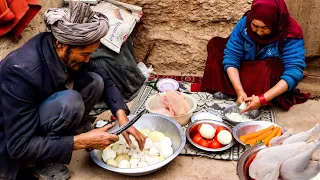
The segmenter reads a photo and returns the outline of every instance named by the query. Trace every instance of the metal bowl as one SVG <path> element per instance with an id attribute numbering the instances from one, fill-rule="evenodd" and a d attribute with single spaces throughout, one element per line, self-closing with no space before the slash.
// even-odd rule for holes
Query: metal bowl
<path id="1" fill-rule="evenodd" d="M 245 151 L 241 156 L 237 164 L 237 174 L 240 180 L 252 180 L 249 175 L 249 167 L 252 161 L 252 157 L 253 159 L 255 158 L 251 156 L 254 156 L 261 150 L 265 148 L 268 148 L 263 144 L 259 144 L 257 145 L 252 147 Z"/>
<path id="2" fill-rule="evenodd" d="M 199 124 L 205 123 L 213 125 L 216 129 L 218 126 L 222 126 L 225 127 L 232 135 L 232 129 L 227 125 L 225 123 L 213 120 L 198 120 L 200 121 L 196 121 L 189 125 L 186 131 L 188 141 L 193 145 L 198 148 L 205 151 L 214 152 L 218 152 L 226 150 L 230 148 L 234 145 L 235 141 L 233 135 L 231 136 L 233 137 L 231 143 L 221 148 L 215 149 L 211 148 L 207 148 L 199 145 L 193 142 L 192 138 L 193 138 L 192 132 L 194 128 L 197 128 Z"/>
<path id="3" fill-rule="evenodd" d="M 200 120 L 214 120 L 222 122 L 222 120 L 221 116 L 215 113 L 211 112 L 198 112 L 194 114 L 191 118 L 191 122 L 194 122 Z"/>
<path id="4" fill-rule="evenodd" d="M 240 115 L 241 110 L 240 110 L 238 105 L 236 104 L 234 104 L 228 107 L 223 110 L 223 115 L 227 121 L 234 125 L 236 125 L 240 123 L 247 122 L 249 121 L 237 121 L 236 121 L 229 118 L 228 118 L 226 114 L 234 112 L 235 113 L 239 113 Z M 250 118 L 251 119 L 250 121 L 254 121 L 258 120 L 261 116 L 261 111 L 259 108 L 258 110 L 254 110 L 250 111 L 244 113 L 244 115 Z"/>
<path id="5" fill-rule="evenodd" d="M 247 122 L 241 123 L 234 127 L 233 130 L 233 135 L 234 137 L 240 144 L 245 145 L 240 139 L 239 137 L 243 135 L 252 133 L 257 131 L 271 126 L 272 125 L 278 126 L 282 129 L 282 133 L 284 133 L 286 130 L 280 126 L 274 123 L 265 121 L 249 121 Z"/>
<path id="6" fill-rule="evenodd" d="M 172 145 L 174 152 L 171 156 L 164 160 L 158 163 L 153 165 L 140 168 L 117 168 L 109 166 L 105 163 L 103 161 L 101 157 L 103 152 L 99 150 L 94 150 L 90 152 L 90 156 L 93 161 L 99 166 L 107 170 L 125 175 L 132 176 L 140 176 L 144 175 L 149 174 L 156 171 L 167 164 L 171 161 L 180 153 L 184 146 L 186 141 L 186 136 L 184 131 L 181 127 L 176 121 L 169 117 L 157 114 L 145 114 L 133 125 L 139 129 L 146 128 L 162 132 L 172 140 Z M 129 120 L 135 117 L 133 116 L 129 116 Z M 117 123 L 112 129 L 118 127 Z"/>

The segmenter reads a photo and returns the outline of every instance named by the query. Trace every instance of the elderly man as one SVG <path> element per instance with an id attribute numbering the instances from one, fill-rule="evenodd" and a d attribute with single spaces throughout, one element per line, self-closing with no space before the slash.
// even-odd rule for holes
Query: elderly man
<path id="1" fill-rule="evenodd" d="M 37 176 L 48 179 L 69 179 L 70 173 L 64 165 L 70 162 L 73 150 L 90 148 L 95 149 L 103 149 L 118 140 L 118 136 L 106 132 L 111 126 L 92 130 L 92 119 L 88 115 L 96 102 L 102 97 L 118 120 L 121 126 L 128 121 L 125 111 L 125 104 L 119 92 L 104 70 L 93 66 L 89 61 L 90 55 L 99 47 L 99 40 L 108 32 L 108 21 L 103 15 L 92 11 L 88 5 L 79 2 L 70 4 L 69 9 L 50 9 L 45 15 L 45 21 L 48 28 L 51 32 L 42 33 L 32 38 L 22 47 L 12 52 L 0 62 L 0 160 L 0 179 L 16 179 L 19 169 L 23 168 L 25 164 L 35 164 L 35 172 Z M 130 144 L 129 134 L 133 135 L 139 143 L 141 150 L 144 146 L 145 136 L 131 126 L 123 135 Z"/>

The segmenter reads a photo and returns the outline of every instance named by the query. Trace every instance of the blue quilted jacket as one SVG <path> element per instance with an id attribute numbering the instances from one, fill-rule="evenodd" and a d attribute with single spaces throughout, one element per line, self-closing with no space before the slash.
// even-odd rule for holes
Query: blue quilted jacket
<path id="1" fill-rule="evenodd" d="M 247 33 L 245 23 L 246 25 L 246 17 L 243 17 L 237 24 L 234 29 L 231 35 L 224 51 L 224 56 L 223 65 L 225 70 L 229 67 L 234 67 L 238 69 L 240 68 L 241 61 L 245 61 L 262 60 L 268 58 L 277 58 L 281 59 L 284 66 L 284 72 L 281 78 L 287 82 L 290 91 L 295 88 L 303 77 L 303 71 L 306 66 L 305 59 L 305 54 L 304 39 L 293 39 L 291 38 L 285 39 L 283 49 L 281 53 L 279 52 L 278 47 L 279 42 L 275 42 L 267 45 L 262 48 L 258 53 L 256 52 L 257 46 L 255 42 L 251 39 Z"/>

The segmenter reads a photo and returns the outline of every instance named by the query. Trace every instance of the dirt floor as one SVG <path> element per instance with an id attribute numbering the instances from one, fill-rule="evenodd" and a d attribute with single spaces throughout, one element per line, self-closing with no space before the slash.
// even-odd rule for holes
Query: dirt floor
<path id="1" fill-rule="evenodd" d="M 88 153 L 83 150 L 78 151 L 74 152 L 72 160 L 69 168 L 73 174 L 71 180 L 98 180 L 102 179 L 123 180 L 129 179 L 140 180 L 149 180 L 154 179 L 165 180 L 169 179 L 180 180 L 212 179 L 219 180 L 234 180 L 238 179 L 236 172 L 237 161 L 226 161 L 214 160 L 202 157 L 179 156 L 170 163 L 155 173 L 141 177 L 129 177 L 110 172 L 99 167 L 91 160 Z M 310 100 L 304 104 L 295 106 L 289 111 L 284 111 L 278 108 L 276 108 L 278 123 L 286 129 L 292 128 L 295 133 L 308 130 L 316 124 L 320 122 L 320 110 L 319 112 L 320 101 Z M 100 119 L 105 119 L 110 117 L 110 112 L 105 112 L 97 118 Z M 315 154 L 315 158 L 320 159 L 320 153 L 319 151 Z"/>

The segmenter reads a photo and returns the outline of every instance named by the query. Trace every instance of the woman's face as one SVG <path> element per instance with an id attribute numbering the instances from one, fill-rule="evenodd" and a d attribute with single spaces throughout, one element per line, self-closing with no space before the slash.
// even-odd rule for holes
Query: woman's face
<path id="1" fill-rule="evenodd" d="M 251 23 L 251 27 L 253 32 L 254 32 L 260 36 L 266 36 L 270 34 L 271 34 L 271 30 L 261 21 L 256 19 L 253 19 Z"/>

